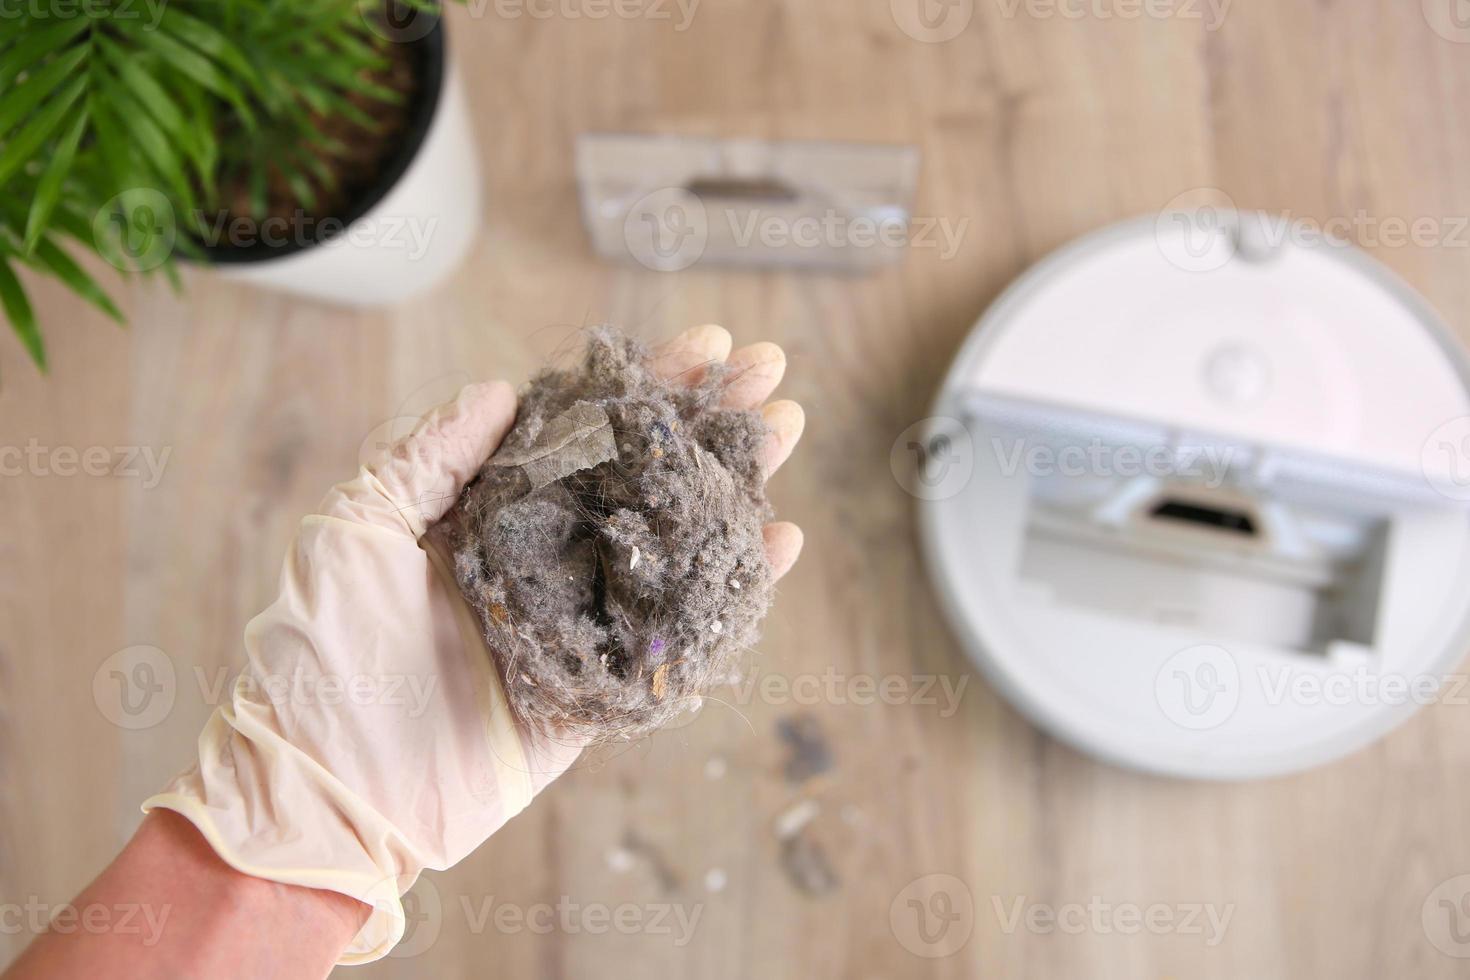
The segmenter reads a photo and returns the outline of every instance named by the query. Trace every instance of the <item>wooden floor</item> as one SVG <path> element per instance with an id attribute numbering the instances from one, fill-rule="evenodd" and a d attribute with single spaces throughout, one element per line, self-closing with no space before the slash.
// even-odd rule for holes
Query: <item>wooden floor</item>
<path id="1" fill-rule="evenodd" d="M 260 293 L 190 271 L 183 297 L 152 283 L 121 288 L 133 325 L 120 331 L 50 284 L 36 286 L 55 370 L 40 381 L 10 337 L 0 336 L 0 445 L 167 451 L 164 475 L 0 477 L 0 901 L 63 902 L 103 866 L 136 824 L 138 801 L 189 760 L 220 671 L 240 664 L 242 625 L 269 601 L 294 522 L 356 464 L 359 447 L 383 421 L 419 412 L 472 377 L 522 378 L 588 323 L 610 320 L 652 338 L 701 321 L 725 323 L 740 341 L 773 338 L 791 355 L 786 392 L 808 408 L 806 441 L 772 486 L 780 513 L 806 527 L 806 557 L 784 585 L 756 666 L 763 676 L 933 676 L 964 689 L 952 714 L 940 704 L 860 705 L 851 698 L 730 697 L 685 727 L 570 774 L 466 863 L 419 886 L 407 954 L 357 971 L 366 977 L 1459 977 L 1470 968 L 1431 943 L 1420 916 L 1437 884 L 1470 870 L 1470 710 L 1439 704 L 1354 758 L 1296 777 L 1243 785 L 1195 785 L 1138 776 L 1089 760 L 1039 734 L 975 677 L 940 617 L 915 549 L 912 500 L 889 473 L 890 445 L 924 410 L 949 359 L 986 304 L 1026 265 L 1075 235 L 1212 185 L 1244 205 L 1321 221 L 1338 216 L 1452 221 L 1470 213 L 1470 45 L 1440 36 L 1413 0 L 1235 0 L 1220 23 L 1206 0 L 923 1 L 964 31 L 943 44 L 914 40 L 915 0 L 705 0 L 684 31 L 672 0 L 637 18 L 535 18 L 485 0 L 450 17 L 484 153 L 486 230 L 468 265 L 430 299 L 384 313 L 352 313 Z M 697 270 L 668 275 L 594 260 L 579 224 L 570 147 L 585 129 L 912 142 L 923 152 L 918 214 L 970 225 L 956 256 L 916 249 L 903 264 L 867 278 Z M 158 725 L 127 731 L 98 711 L 92 681 L 109 655 L 136 644 L 156 646 L 176 669 L 177 703 Z M 1470 248 L 1460 244 L 1372 248 L 1470 338 Z M 781 721 L 817 725 L 831 749 L 831 769 L 809 780 L 789 779 Z M 1129 927 L 1124 908 L 1159 905 L 1173 917 L 1165 935 Z M 1036 908 L 1060 911 L 1068 929 L 1027 926 Z M 778 840 L 778 822 L 811 816 L 794 845 Z M 29 938 L 0 930 L 0 964 Z"/>

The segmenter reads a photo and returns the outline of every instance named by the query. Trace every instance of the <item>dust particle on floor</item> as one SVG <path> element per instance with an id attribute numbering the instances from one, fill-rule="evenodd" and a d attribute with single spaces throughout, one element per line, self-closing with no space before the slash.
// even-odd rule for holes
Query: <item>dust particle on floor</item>
<path id="1" fill-rule="evenodd" d="M 784 810 L 777 816 L 773 828 L 778 839 L 785 840 L 792 838 L 805 828 L 819 813 L 821 806 L 813 799 L 803 799 Z"/>
<path id="2" fill-rule="evenodd" d="M 809 895 L 818 896 L 830 893 L 838 887 L 839 880 L 823 847 L 810 833 L 802 832 L 781 842 L 781 864 L 791 882 L 800 890 Z"/>
<path id="3" fill-rule="evenodd" d="M 798 785 L 833 768 L 833 753 L 828 739 L 819 720 L 815 716 L 802 714 L 783 717 L 777 721 L 777 733 L 786 748 L 786 757 L 783 768 L 785 777 L 790 784 Z"/>

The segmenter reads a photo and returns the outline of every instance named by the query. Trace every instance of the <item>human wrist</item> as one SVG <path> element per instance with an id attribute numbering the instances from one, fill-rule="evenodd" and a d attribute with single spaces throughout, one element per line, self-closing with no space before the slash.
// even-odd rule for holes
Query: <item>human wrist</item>
<path id="1" fill-rule="evenodd" d="M 145 818 L 131 847 L 138 847 L 140 862 L 172 876 L 181 896 L 190 902 L 188 929 L 223 930 L 239 934 L 243 929 L 267 938 L 281 949 L 308 948 L 319 954 L 328 970 L 368 918 L 370 907 L 338 892 L 282 883 L 249 875 L 226 864 L 189 820 L 171 810 L 157 809 Z"/>
<path id="2" fill-rule="evenodd" d="M 59 913 L 54 927 L 43 932 L 5 974 L 6 980 L 103 975 L 126 980 L 171 976 L 326 976 L 369 914 L 369 907 L 339 893 L 274 882 L 246 875 L 223 862 L 189 820 L 175 813 L 160 809 L 149 814 L 117 859 L 69 905 L 71 921 L 99 909 L 118 913 L 114 928 L 77 928 L 75 921 L 63 928 Z"/>

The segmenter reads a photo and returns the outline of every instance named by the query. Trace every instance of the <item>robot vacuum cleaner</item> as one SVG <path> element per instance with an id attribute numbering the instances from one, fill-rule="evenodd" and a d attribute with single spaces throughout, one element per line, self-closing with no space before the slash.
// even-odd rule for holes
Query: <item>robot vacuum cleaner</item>
<path id="1" fill-rule="evenodd" d="M 1257 213 L 1229 211 L 1202 225 L 1197 214 L 1176 214 L 1109 227 L 1068 245 L 1027 271 L 985 312 L 948 373 L 934 410 L 913 443 L 923 548 L 947 618 L 990 682 L 1035 723 L 1079 749 L 1120 765 L 1178 777 L 1240 779 L 1292 772 L 1340 757 L 1383 735 L 1425 703 L 1470 692 L 1456 672 L 1470 640 L 1470 364 L 1426 302 L 1383 266 L 1340 241 L 1302 242 Z"/>

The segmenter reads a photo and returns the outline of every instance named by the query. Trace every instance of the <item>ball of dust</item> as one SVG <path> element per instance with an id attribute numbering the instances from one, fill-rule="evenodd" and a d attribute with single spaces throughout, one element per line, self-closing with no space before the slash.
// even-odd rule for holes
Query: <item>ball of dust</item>
<path id="1" fill-rule="evenodd" d="M 731 373 L 722 365 L 710 365 L 699 383 L 663 380 L 650 368 L 647 351 L 627 337 L 602 328 L 592 332 L 581 368 L 544 371 L 522 392 L 516 426 L 433 532 L 454 556 L 456 578 L 498 662 L 511 707 L 526 724 L 552 727 L 592 741 L 641 736 L 700 704 L 704 694 L 726 681 L 742 652 L 754 642 L 772 595 L 772 579 L 761 532 L 770 515 L 760 457 L 768 430 L 759 413 L 718 407 Z"/>

